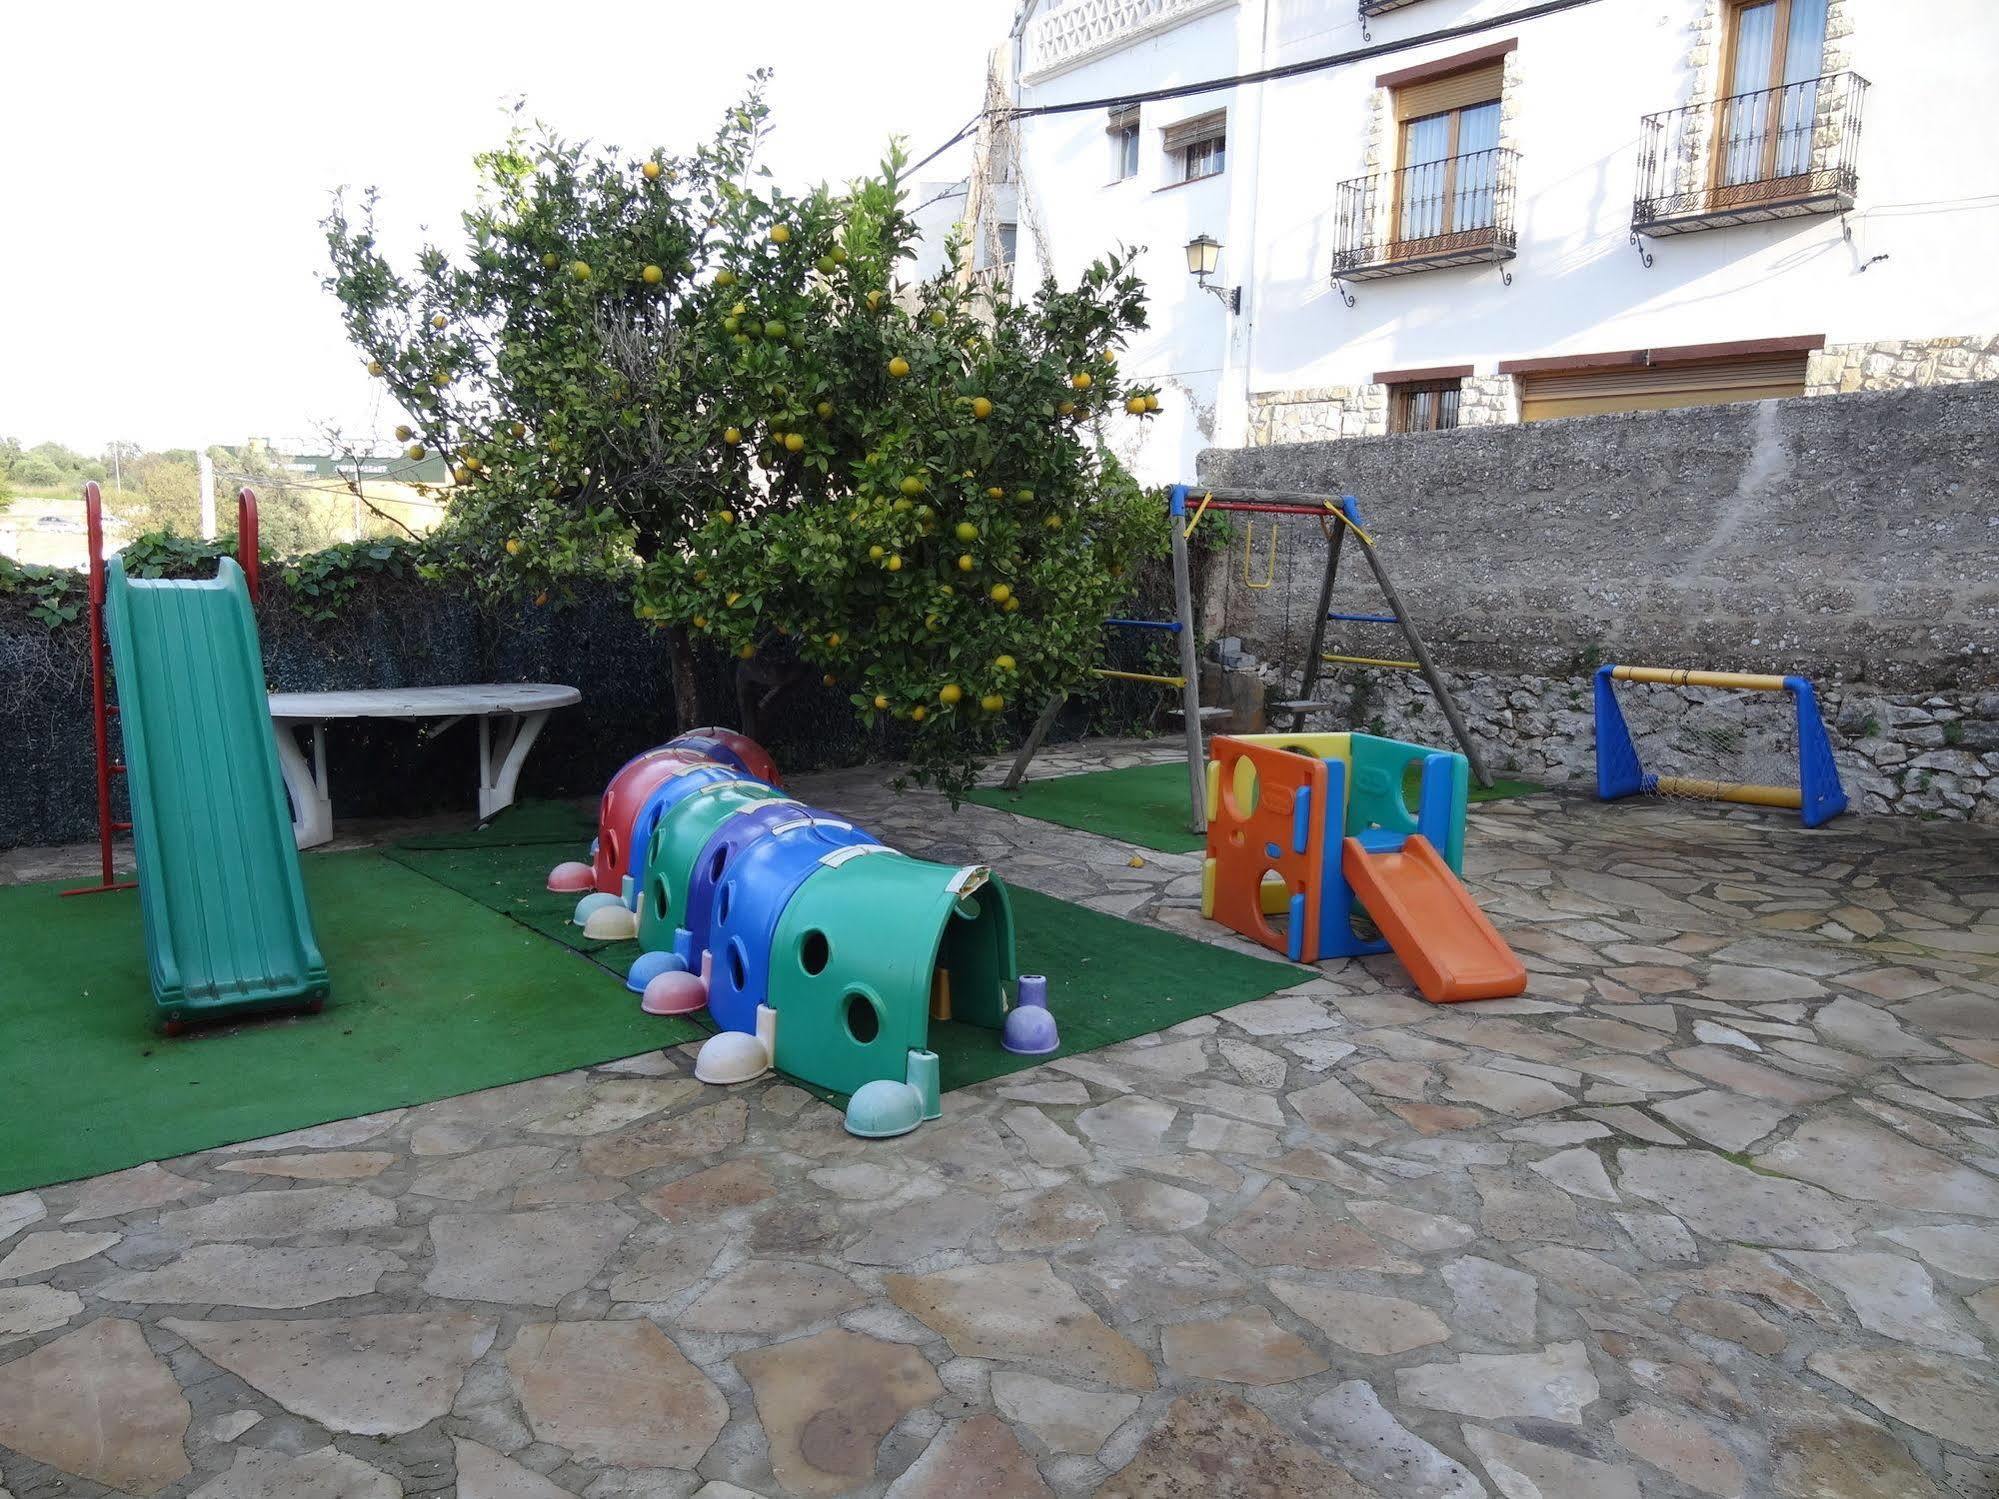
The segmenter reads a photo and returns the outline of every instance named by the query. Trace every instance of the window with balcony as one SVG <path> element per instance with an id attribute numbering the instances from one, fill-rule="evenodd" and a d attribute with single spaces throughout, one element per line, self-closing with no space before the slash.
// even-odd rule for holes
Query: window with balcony
<path id="1" fill-rule="evenodd" d="M 1636 231 L 1657 236 L 1784 217 L 1841 212 L 1851 207 L 1857 185 L 1856 161 L 1866 81 L 1852 73 L 1824 73 L 1828 0 L 1731 0 L 1727 10 L 1719 99 L 1645 117 L 1641 123 L 1640 178 L 1632 225 Z"/>
<path id="2" fill-rule="evenodd" d="M 1137 176 L 1139 165 L 1139 143 L 1140 121 L 1138 107 L 1111 110 L 1107 132 L 1110 146 L 1111 166 L 1111 178 L 1113 182 L 1127 180 Z"/>
<path id="3" fill-rule="evenodd" d="M 1364 279 L 1444 266 L 1510 259 L 1514 252 L 1513 207 L 1515 156 L 1499 144 L 1504 57 L 1514 46 L 1506 42 L 1476 52 L 1384 76 L 1376 82 L 1390 90 L 1394 117 L 1394 165 L 1391 170 L 1339 184 L 1335 273 L 1347 279 Z"/>
<path id="4" fill-rule="evenodd" d="M 1169 185 L 1199 180 L 1222 174 L 1226 164 L 1226 112 L 1215 112 L 1168 128 L 1163 134 L 1162 144 L 1171 168 Z"/>

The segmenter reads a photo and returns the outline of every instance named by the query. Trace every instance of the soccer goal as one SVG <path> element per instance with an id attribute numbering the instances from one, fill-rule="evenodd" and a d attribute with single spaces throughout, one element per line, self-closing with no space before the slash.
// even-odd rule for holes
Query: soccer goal
<path id="1" fill-rule="evenodd" d="M 1798 810 L 1806 827 L 1818 826 L 1846 809 L 1847 803 L 1813 687 L 1803 677 L 1605 664 L 1595 672 L 1594 697 L 1598 794 L 1606 800 L 1641 794 L 1712 800 Z"/>

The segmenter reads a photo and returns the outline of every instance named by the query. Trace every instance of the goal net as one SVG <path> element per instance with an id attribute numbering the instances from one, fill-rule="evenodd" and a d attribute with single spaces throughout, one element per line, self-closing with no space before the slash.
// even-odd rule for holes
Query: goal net
<path id="1" fill-rule="evenodd" d="M 1812 685 L 1799 677 L 1606 664 L 1598 669 L 1595 684 L 1598 790 L 1604 800 L 1640 794 L 1796 809 L 1807 826 L 1817 826 L 1846 807 Z"/>

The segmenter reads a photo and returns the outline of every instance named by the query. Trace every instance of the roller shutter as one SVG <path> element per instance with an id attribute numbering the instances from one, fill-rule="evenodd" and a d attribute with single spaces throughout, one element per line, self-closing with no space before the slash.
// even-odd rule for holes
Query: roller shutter
<path id="1" fill-rule="evenodd" d="M 1804 395 L 1807 354 L 1800 352 L 1693 364 L 1627 367 L 1521 375 L 1521 420 L 1530 422 L 1587 414 L 1721 404 Z"/>
<path id="2" fill-rule="evenodd" d="M 1502 97 L 1503 62 L 1496 60 L 1463 71 L 1399 87 L 1393 91 L 1397 121 L 1409 121 L 1463 108 L 1473 107 L 1498 101 Z"/>

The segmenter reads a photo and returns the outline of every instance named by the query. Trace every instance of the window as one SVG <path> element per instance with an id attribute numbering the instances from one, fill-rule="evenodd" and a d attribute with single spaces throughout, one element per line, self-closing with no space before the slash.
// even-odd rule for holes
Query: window
<path id="1" fill-rule="evenodd" d="M 1111 153 L 1111 181 L 1129 180 L 1137 175 L 1139 163 L 1139 109 L 1135 107 L 1111 110 L 1107 129 Z"/>
<path id="2" fill-rule="evenodd" d="M 1498 177 L 1499 131 L 1503 60 L 1494 59 L 1463 70 L 1412 82 L 1394 91 L 1399 153 L 1393 212 L 1397 242 L 1425 241 L 1494 228 Z"/>
<path id="3" fill-rule="evenodd" d="M 1172 126 L 1164 131 L 1162 144 L 1172 168 L 1171 179 L 1173 183 L 1194 181 L 1222 174 L 1226 164 L 1226 112 L 1217 112 Z"/>
<path id="4" fill-rule="evenodd" d="M 1734 0 L 1728 11 L 1726 94 L 1719 107 L 1716 136 L 1719 182 L 1724 187 L 1777 182 L 1809 172 L 1818 88 L 1826 38 L 1828 0 Z"/>
<path id="5" fill-rule="evenodd" d="M 1389 429 L 1391 433 L 1412 433 L 1451 430 L 1458 426 L 1460 380 L 1453 379 L 1402 383 L 1390 387 Z"/>
<path id="6" fill-rule="evenodd" d="M 1013 222 L 1001 222 L 998 227 L 1002 265 L 1011 266 L 1016 259 L 1018 226 Z"/>

